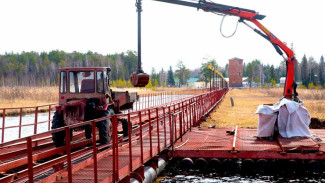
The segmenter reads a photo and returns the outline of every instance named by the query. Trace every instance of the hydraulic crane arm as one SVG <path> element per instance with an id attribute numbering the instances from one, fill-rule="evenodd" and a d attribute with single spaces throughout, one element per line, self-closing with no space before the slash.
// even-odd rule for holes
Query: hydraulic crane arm
<path id="1" fill-rule="evenodd" d="M 266 39 L 271 42 L 271 43 L 279 54 L 286 60 L 287 72 L 283 95 L 285 98 L 292 99 L 296 100 L 298 95 L 296 91 L 296 84 L 294 81 L 294 77 L 295 59 L 293 51 L 289 48 L 266 28 L 257 20 L 261 20 L 266 17 L 260 14 L 256 11 L 237 7 L 219 4 L 212 2 L 208 2 L 204 0 L 199 0 L 198 2 L 194 2 L 179 0 L 154 0 L 169 3 L 191 7 L 197 8 L 198 10 L 201 9 L 204 11 L 209 12 L 226 15 L 238 16 L 240 18 L 239 21 L 243 23 L 252 29 L 257 33 Z M 253 27 L 244 21 L 249 21 L 255 24 L 259 29 L 259 30 Z M 286 55 L 286 58 L 283 54 L 283 51 Z"/>

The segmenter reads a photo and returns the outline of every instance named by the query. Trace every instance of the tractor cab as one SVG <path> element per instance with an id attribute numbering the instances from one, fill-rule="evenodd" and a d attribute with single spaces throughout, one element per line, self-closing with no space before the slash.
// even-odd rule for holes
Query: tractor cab
<path id="1" fill-rule="evenodd" d="M 110 99 L 111 94 L 109 88 L 109 79 L 108 75 L 111 69 L 107 67 L 100 67 L 96 68 L 60 68 L 60 77 L 59 100 L 59 110 L 64 112 L 64 121 L 66 125 L 74 124 L 74 123 L 82 121 L 87 120 L 85 113 L 93 113 L 97 110 L 107 110 L 109 104 L 113 104 L 111 97 Z"/>
<path id="2" fill-rule="evenodd" d="M 101 103 L 109 100 L 110 93 L 109 88 L 109 80 L 108 73 L 110 72 L 110 68 L 102 67 L 97 68 L 64 68 L 60 69 L 60 90 L 59 88 L 60 94 L 59 103 L 64 104 L 70 100 L 90 98 L 96 98 L 101 100 Z"/>

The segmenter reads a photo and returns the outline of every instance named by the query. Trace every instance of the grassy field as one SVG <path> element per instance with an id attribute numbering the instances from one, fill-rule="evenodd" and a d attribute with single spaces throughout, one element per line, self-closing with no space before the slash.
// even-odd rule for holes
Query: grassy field
<path id="1" fill-rule="evenodd" d="M 17 107 L 34 106 L 51 103 L 57 103 L 58 101 L 58 87 L 0 87 L 0 108 L 9 107 Z"/>
<path id="2" fill-rule="evenodd" d="M 51 103 L 58 103 L 59 97 L 59 88 L 57 87 L 0 87 L 0 108 L 18 107 L 33 106 L 41 105 Z M 148 93 L 149 92 L 153 92 L 153 91 L 149 89 L 133 88 L 113 88 L 114 91 L 124 91 L 128 90 L 130 92 L 137 92 L 140 94 Z"/>
<path id="3" fill-rule="evenodd" d="M 272 104 L 276 102 L 281 98 L 283 90 L 282 88 L 261 89 L 256 88 L 250 89 L 230 89 L 224 101 L 208 121 L 205 125 L 217 124 L 218 127 L 233 127 L 237 124 L 241 127 L 250 127 L 254 128 L 257 127 L 257 121 L 258 117 L 255 113 L 258 105 L 263 104 Z M 58 102 L 58 87 L 0 87 L 0 108 L 34 106 Z M 313 117 L 325 120 L 325 90 L 316 90 L 298 89 L 300 99 L 304 101 L 305 105 Z M 115 91 L 122 91 L 137 92 L 141 94 L 166 91 L 173 91 L 175 92 L 183 90 L 185 88 L 155 88 L 155 90 L 138 88 L 111 88 Z M 231 108 L 230 97 L 234 99 L 235 106 Z"/>
<path id="4" fill-rule="evenodd" d="M 0 108 L 20 107 L 33 106 L 41 105 L 45 104 L 54 103 L 58 103 L 59 97 L 59 88 L 56 86 L 52 87 L 0 87 Z M 175 92 L 179 92 L 184 90 L 184 88 L 156 88 L 152 89 L 142 88 L 112 88 L 113 91 L 123 91 L 136 92 L 141 95 L 142 94 L 146 94 L 151 93 L 168 91 Z"/>
<path id="5" fill-rule="evenodd" d="M 280 100 L 282 96 L 283 88 L 260 89 L 256 88 L 251 89 L 247 88 L 248 89 L 230 89 L 223 102 L 215 112 L 211 114 L 211 118 L 207 120 L 208 121 L 202 125 L 207 126 L 216 124 L 216 127 L 235 127 L 237 124 L 239 127 L 252 128 L 257 128 L 258 120 L 258 116 L 255 112 L 259 104 L 273 104 Z M 324 121 L 325 117 L 325 90 L 315 90 L 299 89 L 299 98 L 304 101 L 304 105 L 308 110 L 313 118 L 318 118 Z M 232 97 L 234 101 L 234 107 L 231 106 L 230 97 Z"/>

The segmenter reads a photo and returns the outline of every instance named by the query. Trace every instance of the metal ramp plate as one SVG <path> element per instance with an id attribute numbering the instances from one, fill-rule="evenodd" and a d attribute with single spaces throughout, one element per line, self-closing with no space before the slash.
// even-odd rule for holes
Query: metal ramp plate
<path id="1" fill-rule="evenodd" d="M 306 137 L 299 137 L 289 138 L 277 137 L 278 141 L 283 151 L 318 151 L 319 149 L 319 145 L 310 138 Z"/>
<path id="2" fill-rule="evenodd" d="M 281 151 L 281 149 L 278 144 L 276 140 L 259 139 L 256 137 L 257 133 L 257 130 L 255 129 L 244 129 L 240 128 L 237 135 L 238 137 L 236 145 L 236 150 L 241 151 L 266 151 Z"/>

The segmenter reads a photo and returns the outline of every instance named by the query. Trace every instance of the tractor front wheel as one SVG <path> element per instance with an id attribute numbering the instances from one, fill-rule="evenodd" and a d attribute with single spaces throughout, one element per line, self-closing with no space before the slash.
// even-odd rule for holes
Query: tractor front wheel
<path id="1" fill-rule="evenodd" d="M 53 133 L 52 134 L 52 139 L 55 146 L 56 147 L 60 147 L 65 145 L 65 131 L 61 131 Z M 63 115 L 56 111 L 54 114 L 53 118 L 52 123 L 51 129 L 56 129 L 65 126 L 64 123 L 63 119 Z"/>

